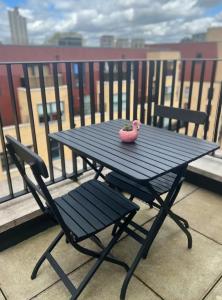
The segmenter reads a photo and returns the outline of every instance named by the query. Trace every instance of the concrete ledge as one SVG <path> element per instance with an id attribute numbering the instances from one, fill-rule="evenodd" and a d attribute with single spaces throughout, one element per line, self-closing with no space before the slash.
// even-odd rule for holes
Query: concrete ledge
<path id="1" fill-rule="evenodd" d="M 189 171 L 203 176 L 219 182 L 222 182 L 222 159 L 211 156 L 205 156 L 191 163 L 188 168 Z"/>
<path id="2" fill-rule="evenodd" d="M 42 215 L 42 213 L 33 196 L 30 193 L 28 194 L 8 201 L 4 203 L 0 204 L 0 234 L 18 226 L 24 223 Z M 79 184 L 68 179 L 53 185 L 49 187 L 49 189 L 53 197 L 55 198 L 64 193 L 66 193 L 71 190 L 80 185 Z"/>

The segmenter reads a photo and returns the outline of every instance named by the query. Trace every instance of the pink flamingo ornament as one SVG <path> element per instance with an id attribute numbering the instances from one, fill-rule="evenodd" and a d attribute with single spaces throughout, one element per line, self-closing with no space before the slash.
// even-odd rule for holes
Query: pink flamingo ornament
<path id="1" fill-rule="evenodd" d="M 119 131 L 119 136 L 121 141 L 127 143 L 131 143 L 135 141 L 137 139 L 139 131 L 140 125 L 141 124 L 140 121 L 136 120 L 135 119 L 132 123 L 132 125 L 127 125 Z"/>

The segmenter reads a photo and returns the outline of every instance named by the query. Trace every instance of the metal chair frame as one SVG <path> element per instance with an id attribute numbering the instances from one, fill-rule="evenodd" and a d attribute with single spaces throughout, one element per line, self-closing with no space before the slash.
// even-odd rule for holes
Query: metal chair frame
<path id="1" fill-rule="evenodd" d="M 28 188 L 34 197 L 43 213 L 49 213 L 57 222 L 61 227 L 61 231 L 52 242 L 39 259 L 31 275 L 31 279 L 35 279 L 39 269 L 43 262 L 47 260 L 63 282 L 64 284 L 71 294 L 71 300 L 77 299 L 104 260 L 118 265 L 122 267 L 127 271 L 129 270 L 128 264 L 112 256 L 110 252 L 113 247 L 118 241 L 121 235 L 126 229 L 139 207 L 138 208 L 135 204 L 133 208 L 116 220 L 113 224 L 118 224 L 118 229 L 115 233 L 106 247 L 100 244 L 100 240 L 96 237 L 96 233 L 106 228 L 105 227 L 100 230 L 82 237 L 83 238 L 78 239 L 75 233 L 68 227 L 58 209 L 58 208 L 42 178 L 48 178 L 48 172 L 44 161 L 36 154 L 12 137 L 6 135 L 7 144 L 7 148 L 13 160 Z M 67 241 L 77 250 L 82 253 L 91 257 L 96 258 L 96 261 L 90 270 L 86 275 L 78 287 L 73 284 L 52 255 L 52 251 L 64 235 L 65 235 Z M 98 245 L 99 243 L 103 251 L 99 252 L 86 248 L 79 244 L 80 241 L 87 239 L 87 238 L 92 238 Z M 29 165 L 36 181 L 37 185 L 26 175 L 25 167 L 22 165 L 26 163 Z M 41 196 L 46 202 L 46 206 L 42 203 Z M 130 205 L 131 205 L 127 199 L 124 200 Z M 112 192 L 111 187 L 110 190 Z"/>

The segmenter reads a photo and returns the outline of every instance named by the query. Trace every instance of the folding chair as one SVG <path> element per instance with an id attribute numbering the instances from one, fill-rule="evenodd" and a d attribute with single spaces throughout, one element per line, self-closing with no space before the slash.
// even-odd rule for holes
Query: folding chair
<path id="1" fill-rule="evenodd" d="M 106 180 L 110 185 L 111 187 L 116 188 L 120 191 L 127 192 L 131 195 L 130 200 L 132 201 L 134 197 L 136 197 L 148 204 L 149 204 L 152 209 L 153 206 L 159 209 L 161 208 L 159 204 L 155 202 L 154 198 L 149 192 L 146 187 L 140 184 L 125 176 L 119 174 L 115 172 L 111 172 L 106 176 Z M 195 124 L 193 132 L 193 136 L 196 137 L 198 132 L 198 129 L 200 124 L 204 125 L 206 123 L 207 117 L 206 113 L 202 112 L 195 111 L 163 106 L 159 105 L 155 105 L 154 116 L 159 118 L 159 121 L 163 120 L 163 118 L 173 119 L 178 121 L 179 124 L 180 122 L 187 123 L 193 123 Z M 160 195 L 169 192 L 170 189 L 177 175 L 177 172 L 171 172 L 155 179 L 150 182 L 155 191 Z M 191 235 L 187 229 L 190 226 L 186 220 L 169 210 L 168 214 L 171 218 L 181 229 L 186 235 L 188 240 L 188 248 L 192 248 L 192 239 Z M 183 176 L 180 183 L 180 188 L 185 178 Z M 118 226 L 114 226 L 113 233 L 114 233 Z"/>
<path id="2" fill-rule="evenodd" d="M 104 260 L 121 266 L 127 270 L 129 269 L 126 263 L 115 258 L 109 254 L 114 245 L 116 244 L 122 233 L 126 228 L 139 208 L 138 206 L 131 202 L 122 195 L 112 189 L 106 184 L 95 180 L 91 180 L 83 184 L 70 192 L 55 199 L 52 198 L 42 177 L 47 178 L 48 172 L 44 161 L 36 154 L 12 137 L 6 135 L 7 144 L 7 148 L 12 158 L 28 188 L 44 213 L 50 213 L 61 227 L 61 231 L 46 250 L 37 263 L 31 275 L 31 279 L 36 278 L 38 270 L 44 261 L 47 260 L 63 282 L 66 287 L 71 293 L 71 299 L 77 299 L 98 268 Z M 63 236 L 64 234 L 66 239 L 74 248 L 82 253 L 90 256 L 96 258 L 96 262 L 82 281 L 78 287 L 75 287 L 53 256 L 51 252 Z M 110 226 L 118 223 L 118 229 L 112 237 L 109 243 L 100 253 L 86 248 L 78 243 L 88 238 L 97 238 L 95 234 Z M 24 165 L 29 165 L 36 181 L 36 184 L 26 175 L 26 171 Z M 43 198 L 46 202 L 46 207 L 42 201 Z"/>

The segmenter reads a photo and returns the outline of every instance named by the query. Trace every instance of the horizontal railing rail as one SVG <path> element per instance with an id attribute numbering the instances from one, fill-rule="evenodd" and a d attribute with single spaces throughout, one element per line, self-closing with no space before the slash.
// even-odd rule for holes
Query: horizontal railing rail
<path id="1" fill-rule="evenodd" d="M 87 171 L 87 166 L 76 154 L 49 139 L 48 134 L 52 132 L 83 126 L 120 118 L 131 120 L 138 119 L 143 123 L 154 126 L 159 126 L 188 135 L 192 132 L 192 125 L 186 123 L 181 127 L 180 123 L 173 120 L 158 120 L 153 114 L 155 105 L 158 104 L 207 112 L 207 124 L 198 132 L 198 137 L 221 143 L 222 128 L 221 123 L 222 85 L 222 59 L 171 59 L 166 60 L 156 59 L 131 59 L 44 61 L 8 62 L 0 62 L 0 88 L 1 92 L 0 97 L 0 182 L 1 188 L 0 203 L 4 202 L 29 192 L 16 171 L 11 160 L 6 151 L 5 135 L 12 135 L 42 156 L 48 166 L 50 176 L 46 184 L 51 184 L 70 178 L 77 180 L 80 174 Z M 31 78 L 35 82 L 34 89 L 30 82 Z"/>

